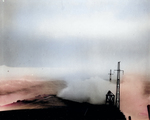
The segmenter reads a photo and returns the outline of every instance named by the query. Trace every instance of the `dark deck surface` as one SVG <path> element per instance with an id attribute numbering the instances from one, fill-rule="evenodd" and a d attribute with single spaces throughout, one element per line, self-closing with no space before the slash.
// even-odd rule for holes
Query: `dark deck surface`
<path id="1" fill-rule="evenodd" d="M 0 120 L 125 120 L 125 116 L 115 106 L 101 105 L 94 105 L 86 103 L 80 103 L 64 100 L 63 102 L 67 105 L 65 106 L 52 106 L 48 108 L 42 109 L 18 110 L 6 111 L 0 112 Z"/>

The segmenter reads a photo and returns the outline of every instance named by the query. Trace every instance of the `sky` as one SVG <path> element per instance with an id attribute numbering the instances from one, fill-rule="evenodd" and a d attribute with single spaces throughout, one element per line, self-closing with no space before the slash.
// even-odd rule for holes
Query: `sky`
<path id="1" fill-rule="evenodd" d="M 149 23 L 150 15 L 150 0 L 127 0 L 125 1 L 115 0 L 56 0 L 21 0 L 0 0 L 0 5 L 0 65 L 2 70 L 4 65 L 11 68 L 33 68 L 49 70 L 58 72 L 57 76 L 63 72 L 70 74 L 87 76 L 100 75 L 108 75 L 109 69 L 117 69 L 117 62 L 121 60 L 121 68 L 127 71 L 130 69 L 137 71 L 149 71 L 149 55 L 150 21 Z"/>

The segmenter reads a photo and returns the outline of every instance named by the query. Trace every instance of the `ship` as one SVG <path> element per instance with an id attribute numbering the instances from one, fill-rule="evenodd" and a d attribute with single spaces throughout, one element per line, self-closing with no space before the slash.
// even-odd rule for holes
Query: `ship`
<path id="1" fill-rule="evenodd" d="M 40 95 L 35 97 L 35 98 L 24 100 L 19 100 L 16 102 L 8 105 L 9 108 L 12 107 L 12 110 L 1 111 L 0 114 L 0 119 L 3 120 L 23 120 L 21 119 L 30 120 L 126 120 L 125 116 L 120 110 L 120 62 L 118 62 L 117 76 L 116 91 L 116 102 L 115 99 L 115 95 L 109 89 L 106 95 L 106 100 L 105 104 L 100 105 L 96 105 L 84 102 L 85 103 L 81 103 L 60 98 L 55 95 Z M 26 106 L 27 109 L 19 110 L 18 108 L 22 106 Z M 4 107 L 7 108 L 7 106 Z M 16 110 L 13 109 L 16 108 Z"/>

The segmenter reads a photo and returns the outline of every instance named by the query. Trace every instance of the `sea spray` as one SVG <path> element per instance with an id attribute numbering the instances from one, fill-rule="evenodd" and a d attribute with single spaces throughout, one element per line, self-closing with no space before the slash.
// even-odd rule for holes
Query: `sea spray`
<path id="1" fill-rule="evenodd" d="M 68 87 L 64 88 L 63 90 L 59 92 L 57 96 L 62 98 L 65 99 L 74 101 L 79 102 L 87 102 L 93 104 L 103 104 L 105 103 L 106 95 L 108 91 L 109 90 L 113 92 L 115 95 L 116 85 L 116 84 L 110 82 L 102 79 L 101 78 L 96 76 L 97 77 L 92 77 L 92 78 L 81 81 L 75 81 L 68 83 Z"/>

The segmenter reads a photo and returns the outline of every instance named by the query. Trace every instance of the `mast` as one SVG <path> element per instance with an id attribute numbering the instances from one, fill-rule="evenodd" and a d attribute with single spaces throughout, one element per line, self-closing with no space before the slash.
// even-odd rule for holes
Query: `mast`
<path id="1" fill-rule="evenodd" d="M 110 73 L 107 74 L 110 76 L 110 79 L 109 79 L 111 83 L 111 77 L 113 74 L 112 75 L 112 70 L 110 68 Z"/>
<path id="2" fill-rule="evenodd" d="M 122 70 L 120 70 L 120 62 L 118 62 L 118 69 L 116 70 L 117 72 L 117 78 L 116 91 L 116 105 L 120 110 L 120 71 L 124 71 Z"/>

